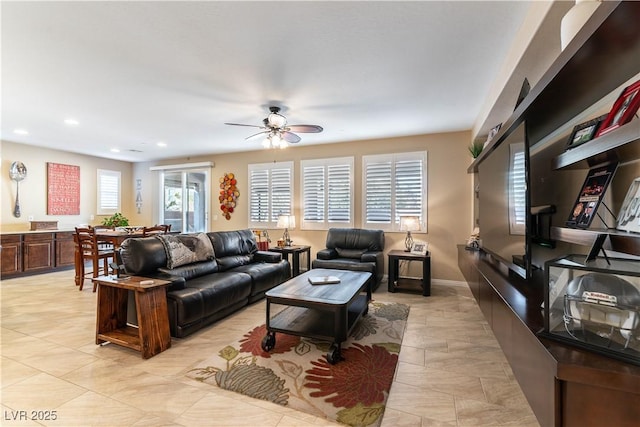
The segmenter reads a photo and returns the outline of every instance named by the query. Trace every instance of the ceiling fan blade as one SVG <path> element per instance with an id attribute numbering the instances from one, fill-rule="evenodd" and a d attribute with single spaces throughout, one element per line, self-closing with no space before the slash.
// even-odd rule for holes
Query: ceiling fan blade
<path id="1" fill-rule="evenodd" d="M 244 139 L 247 140 L 251 138 L 253 138 L 257 136 L 266 134 L 270 132 L 270 130 L 265 130 L 267 131 L 262 131 L 255 134 L 249 136 Z"/>
<path id="2" fill-rule="evenodd" d="M 263 126 L 251 125 L 247 124 L 229 123 L 223 123 L 226 125 L 240 126 L 251 127 L 263 128 Z"/>
<path id="3" fill-rule="evenodd" d="M 296 143 L 300 142 L 301 138 L 297 135 L 291 132 L 287 131 L 286 131 L 282 133 L 282 136 L 284 140 L 290 143 Z"/>
<path id="4" fill-rule="evenodd" d="M 304 125 L 291 125 L 287 126 L 287 130 L 289 130 L 302 133 L 319 133 L 323 131 L 323 127 L 316 125 L 306 125 L 302 124 Z"/>

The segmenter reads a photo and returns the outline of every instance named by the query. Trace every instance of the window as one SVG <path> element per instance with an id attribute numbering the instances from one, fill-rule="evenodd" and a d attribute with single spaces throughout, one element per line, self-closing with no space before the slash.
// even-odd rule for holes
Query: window
<path id="1" fill-rule="evenodd" d="M 248 165 L 249 181 L 249 227 L 266 227 L 275 228 L 279 215 L 292 215 L 293 189 L 293 162 L 280 162 L 278 163 L 252 164 Z"/>
<path id="2" fill-rule="evenodd" d="M 210 178 L 213 162 L 198 162 L 172 165 L 152 166 L 150 170 L 159 172 L 159 193 L 158 202 L 154 210 L 154 216 L 156 223 L 171 225 L 171 231 L 186 233 L 203 232 L 208 231 L 209 203 L 209 194 L 211 194 Z"/>
<path id="3" fill-rule="evenodd" d="M 97 173 L 97 215 L 110 215 L 121 211 L 121 173 L 122 172 L 98 169 Z"/>
<path id="4" fill-rule="evenodd" d="M 411 153 L 363 156 L 363 226 L 367 228 L 377 228 L 390 231 L 399 231 L 399 220 L 400 216 L 410 215 L 419 217 L 424 231 L 426 224 L 426 152 L 415 152 Z"/>
<path id="5" fill-rule="evenodd" d="M 526 226 L 526 190 L 525 167 L 525 160 L 524 143 L 510 144 L 510 160 L 509 183 L 509 212 L 510 234 L 519 235 L 524 235 Z"/>
<path id="6" fill-rule="evenodd" d="M 343 158 L 319 159 L 301 161 L 302 201 L 302 214 L 301 229 L 327 229 L 331 227 L 353 227 L 353 177 L 354 157 L 345 157 Z"/>

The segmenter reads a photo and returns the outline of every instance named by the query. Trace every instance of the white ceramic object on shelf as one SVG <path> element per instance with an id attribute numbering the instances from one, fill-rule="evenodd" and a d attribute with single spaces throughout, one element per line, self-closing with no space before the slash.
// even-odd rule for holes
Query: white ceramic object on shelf
<path id="1" fill-rule="evenodd" d="M 576 0 L 576 4 L 566 13 L 561 22 L 561 48 L 563 51 L 566 47 L 595 11 L 600 4 L 600 0 Z"/>

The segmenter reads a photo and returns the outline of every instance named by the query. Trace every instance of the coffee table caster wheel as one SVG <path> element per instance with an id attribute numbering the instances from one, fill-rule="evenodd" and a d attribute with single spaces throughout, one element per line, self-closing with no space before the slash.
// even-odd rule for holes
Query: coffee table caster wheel
<path id="1" fill-rule="evenodd" d="M 275 347 L 276 340 L 275 337 L 275 333 L 268 333 L 263 339 L 261 343 L 261 347 L 265 352 L 269 352 L 271 350 Z"/>
<path id="2" fill-rule="evenodd" d="M 333 344 L 330 349 L 326 356 L 327 361 L 332 365 L 336 364 L 337 363 L 343 359 L 341 355 L 341 353 L 340 346 L 336 344 Z"/>

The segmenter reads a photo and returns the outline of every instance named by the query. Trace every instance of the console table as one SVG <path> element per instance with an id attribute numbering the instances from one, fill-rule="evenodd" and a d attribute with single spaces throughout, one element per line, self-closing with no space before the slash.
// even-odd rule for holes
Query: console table
<path id="1" fill-rule="evenodd" d="M 114 276 L 100 276 L 91 280 L 98 283 L 96 333 L 96 344 L 102 344 L 108 342 L 130 348 L 141 352 L 142 358 L 147 359 L 171 347 L 171 342 L 166 295 L 166 287 L 171 282 L 157 279 L 150 279 L 138 276 L 130 276 L 123 278 L 118 278 Z M 127 315 L 128 291 L 134 291 L 138 325 L 137 328 L 127 324 Z"/>
<path id="2" fill-rule="evenodd" d="M 302 253 L 306 253 L 306 262 L 307 266 L 306 271 L 310 271 L 310 252 L 311 246 L 303 245 L 294 245 L 290 246 L 278 247 L 273 247 L 268 250 L 270 251 L 282 253 L 283 257 L 289 262 L 289 254 L 293 255 L 292 256 L 292 276 L 294 277 L 300 275 L 300 256 Z"/>
<path id="3" fill-rule="evenodd" d="M 424 255 L 398 250 L 391 250 L 388 254 L 388 292 L 396 292 L 396 290 L 411 290 L 411 288 L 404 287 L 408 284 L 418 282 L 422 289 L 422 296 L 430 296 L 431 290 L 431 279 L 430 256 L 429 251 Z M 422 262 L 422 280 L 418 280 L 399 276 L 399 260 L 418 261 Z"/>

